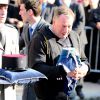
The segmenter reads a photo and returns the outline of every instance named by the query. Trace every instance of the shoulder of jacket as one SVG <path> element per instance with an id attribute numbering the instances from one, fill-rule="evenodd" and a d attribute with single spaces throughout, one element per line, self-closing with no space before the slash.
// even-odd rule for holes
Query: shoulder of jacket
<path id="1" fill-rule="evenodd" d="M 43 37 L 47 37 L 47 27 L 45 27 L 41 28 L 38 32 L 37 30 L 34 36 L 35 37 L 41 37 L 39 38 Z"/>
<path id="2" fill-rule="evenodd" d="M 9 28 L 16 29 L 13 25 L 9 24 L 5 24 L 5 26 Z"/>
<path id="3" fill-rule="evenodd" d="M 46 34 L 49 28 L 49 26 L 45 26 L 39 30 L 39 33 L 45 35 L 49 35 L 47 34 Z"/>
<path id="4" fill-rule="evenodd" d="M 76 39 L 79 39 L 79 35 L 75 32 L 77 31 L 72 30 L 70 33 L 71 38 L 72 37 L 76 37 Z"/>
<path id="5" fill-rule="evenodd" d="M 23 27 L 23 29 L 28 28 L 29 28 L 29 23 L 25 23 Z"/>

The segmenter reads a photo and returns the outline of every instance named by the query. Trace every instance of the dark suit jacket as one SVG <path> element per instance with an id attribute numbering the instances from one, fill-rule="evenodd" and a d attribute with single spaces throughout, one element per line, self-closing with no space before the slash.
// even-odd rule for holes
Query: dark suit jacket
<path id="1" fill-rule="evenodd" d="M 29 24 L 28 23 L 24 25 L 22 33 L 20 39 L 20 45 L 24 45 L 23 43 L 25 43 L 25 48 L 24 46 L 23 48 L 21 47 L 22 48 L 21 53 L 28 54 L 28 46 L 30 42 L 29 33 Z M 47 25 L 48 25 L 48 23 L 44 21 L 45 20 L 41 18 L 35 29 L 32 37 L 35 35 L 37 31 L 38 31 Z"/>
<path id="2" fill-rule="evenodd" d="M 29 67 L 30 67 L 43 73 L 48 77 L 48 80 L 42 80 L 38 82 L 36 82 L 35 87 L 36 94 L 40 99 L 47 100 L 56 100 L 54 99 L 60 92 L 63 93 L 64 93 L 64 83 L 66 75 L 64 69 L 63 70 L 62 66 L 56 66 L 58 59 L 63 47 L 71 46 L 71 47 L 73 46 L 79 51 L 81 55 L 81 59 L 86 62 L 87 62 L 86 58 L 83 51 L 81 50 L 80 46 L 80 42 L 78 38 L 77 34 L 73 33 L 74 32 L 70 33 L 69 37 L 65 39 L 60 39 L 54 35 L 48 27 L 44 28 L 46 29 L 41 30 L 34 36 L 32 41 L 31 42 L 29 49 Z M 57 81 L 56 78 L 60 78 L 58 77 L 62 77 L 62 80 Z"/>

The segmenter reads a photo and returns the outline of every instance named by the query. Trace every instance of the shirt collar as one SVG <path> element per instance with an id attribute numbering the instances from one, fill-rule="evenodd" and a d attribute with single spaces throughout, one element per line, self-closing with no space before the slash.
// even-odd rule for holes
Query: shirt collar
<path id="1" fill-rule="evenodd" d="M 40 20 L 37 21 L 37 22 L 32 25 L 29 25 L 29 28 L 30 26 L 33 30 L 34 31 L 37 26 L 37 24 L 38 24 Z"/>

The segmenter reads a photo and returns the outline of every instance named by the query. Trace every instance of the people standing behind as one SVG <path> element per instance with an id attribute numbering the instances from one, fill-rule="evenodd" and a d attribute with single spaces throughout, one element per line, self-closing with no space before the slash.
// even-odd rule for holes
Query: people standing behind
<path id="1" fill-rule="evenodd" d="M 52 22 L 54 11 L 54 10 L 56 6 L 54 3 L 55 3 L 55 0 L 47 0 L 47 3 L 45 9 L 43 10 L 41 15 L 45 20 L 46 21 L 51 24 Z"/>
<path id="2" fill-rule="evenodd" d="M 94 39 L 93 40 L 91 40 L 91 37 L 92 37 L 93 27 L 91 27 L 89 19 L 90 20 L 90 14 L 92 10 L 98 7 L 98 3 L 96 3 L 98 0 L 96 0 L 94 1 L 94 0 L 83 0 L 84 11 L 85 10 L 85 25 L 86 27 L 85 27 L 85 30 L 86 30 L 86 35 L 87 35 L 88 44 L 86 45 L 85 51 L 86 55 L 88 58 L 89 60 L 94 58 L 94 56 L 92 58 L 91 56 L 90 53 L 93 55 L 95 54 L 94 52 L 93 53 L 90 50 L 92 50 L 90 46 L 92 46 L 91 42 L 93 42 L 94 41 Z M 94 63 L 94 60 L 92 61 L 92 63 Z M 93 36 L 94 38 L 96 35 Z M 94 46 L 93 49 L 94 49 Z M 90 57 L 91 57 L 91 58 Z M 91 62 L 91 61 L 90 61 Z M 94 66 L 94 65 L 93 66 Z"/>
<path id="3" fill-rule="evenodd" d="M 90 5 L 91 9 L 96 9 L 99 5 L 99 0 L 90 0 Z"/>
<path id="4" fill-rule="evenodd" d="M 0 39 L 1 49 L 0 50 L 2 50 L 2 54 L 0 56 L 1 56 L 0 59 L 1 61 L 2 59 L 2 55 L 3 54 L 19 54 L 19 34 L 16 28 L 9 24 L 5 24 L 5 23 L 7 16 L 9 1 L 10 0 L 0 0 Z M 1 65 L 0 67 L 1 69 Z"/>
<path id="5" fill-rule="evenodd" d="M 37 32 L 33 38 L 29 47 L 29 67 L 34 69 L 46 75 L 48 79 L 49 80 L 43 79 L 42 79 L 35 83 L 34 86 L 35 91 L 37 98 L 38 96 L 37 100 L 68 100 L 68 96 L 66 94 L 64 90 L 65 88 L 65 84 L 66 76 L 72 77 L 76 79 L 76 80 L 81 78 L 85 76 L 87 72 L 88 68 L 88 64 L 86 56 L 85 57 L 84 52 L 81 48 L 80 50 L 80 44 L 78 36 L 74 32 L 70 32 L 72 31 L 72 27 L 74 20 L 75 16 L 71 9 L 70 9 L 67 7 L 63 6 L 59 6 L 54 10 L 54 14 L 53 21 L 52 25 L 48 26 L 41 30 Z M 63 66 L 57 66 L 57 62 L 60 54 L 63 48 L 64 47 L 75 47 L 80 53 L 81 58 L 84 63 L 84 65 L 78 69 L 77 68 L 74 70 L 70 72 L 67 72 L 64 68 Z M 67 83 L 66 88 L 68 85 Z M 67 89 L 66 91 L 68 91 Z"/>
<path id="6" fill-rule="evenodd" d="M 93 9 L 92 8 L 90 13 L 89 20 L 89 24 L 93 29 L 93 35 L 92 48 L 91 64 L 91 68 L 92 66 L 96 66 L 98 69 L 100 65 L 99 59 L 100 61 L 100 56 L 98 55 L 100 55 L 99 51 L 100 53 L 100 48 L 98 44 L 98 46 L 99 47 L 95 47 L 97 46 L 96 43 L 97 45 L 97 39 L 99 44 L 99 41 L 100 43 L 100 34 L 99 36 L 100 33 L 98 33 L 100 29 L 100 7 L 98 7 L 98 4 L 99 0 L 94 1 L 92 0 L 91 0 L 91 4 Z M 98 57 L 97 66 L 96 65 L 96 61 Z M 98 48 L 98 53 L 99 54 L 95 54 L 97 53 L 97 48 Z"/>
<path id="7" fill-rule="evenodd" d="M 90 4 L 90 0 L 83 0 L 83 5 L 85 13 L 85 26 L 89 26 L 89 14 L 91 10 Z"/>
<path id="8" fill-rule="evenodd" d="M 55 0 L 55 5 L 60 6 L 60 0 Z"/>
<path id="9" fill-rule="evenodd" d="M 44 11 L 47 5 L 47 0 L 40 0 L 40 1 L 42 4 L 42 9 L 41 13 Z"/>
<path id="10" fill-rule="evenodd" d="M 87 45 L 86 44 L 86 48 L 85 52 L 87 57 L 89 58 L 89 54 L 90 50 L 89 52 L 90 47 L 90 40 L 91 32 L 93 31 L 92 45 L 91 46 L 92 46 L 91 59 L 91 67 L 94 66 L 95 66 L 96 54 L 96 47 L 97 37 L 97 33 L 98 29 L 96 29 L 96 25 L 95 18 L 97 19 L 98 18 L 96 14 L 94 16 L 93 12 L 94 14 L 94 9 L 98 9 L 98 4 L 99 6 L 98 2 L 99 4 L 99 0 L 83 0 L 84 9 L 85 9 L 86 23 L 85 25 L 91 27 L 88 29 L 89 28 L 86 29 L 87 37 L 88 41 L 89 41 Z"/>
<path id="11" fill-rule="evenodd" d="M 89 59 L 89 55 L 90 43 L 90 38 L 91 34 L 90 34 L 92 31 L 92 29 L 89 25 L 89 17 L 91 9 L 90 4 L 90 0 L 83 0 L 83 3 L 82 1 L 85 13 L 85 27 L 86 35 L 88 43 L 86 45 L 85 49 L 85 53 L 88 59 Z"/>
<path id="12" fill-rule="evenodd" d="M 89 24 L 90 26 L 97 29 L 98 30 L 100 30 L 100 14 L 99 16 L 100 12 L 100 7 L 96 8 L 98 9 L 93 9 L 90 13 Z"/>
<path id="13" fill-rule="evenodd" d="M 24 45 L 20 51 L 21 54 L 25 54 L 28 55 L 29 49 L 28 51 L 28 47 L 33 37 L 36 33 L 38 31 L 47 25 L 49 23 L 45 22 L 45 20 L 39 15 L 41 15 L 42 7 L 42 5 L 40 1 L 38 0 L 21 0 L 20 5 L 20 10 L 19 14 L 20 14 L 22 18 L 24 23 L 23 30 L 21 34 L 20 41 L 20 45 Z M 23 96 L 23 100 L 35 100 L 36 98 L 33 87 L 34 87 L 34 86 L 33 82 L 32 84 L 25 85 L 24 90 Z"/>
<path id="14" fill-rule="evenodd" d="M 10 0 L 10 2 L 8 6 L 8 12 L 7 16 L 6 23 L 8 23 L 14 26 L 18 29 L 19 33 L 21 32 L 22 31 L 23 23 L 20 15 L 19 14 L 19 1 L 17 0 Z M 19 35 L 20 35 L 21 34 L 19 34 Z"/>

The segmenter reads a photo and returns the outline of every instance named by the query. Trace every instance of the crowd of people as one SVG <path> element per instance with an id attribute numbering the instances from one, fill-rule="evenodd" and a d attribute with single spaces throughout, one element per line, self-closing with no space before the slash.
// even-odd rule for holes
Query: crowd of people
<path id="1" fill-rule="evenodd" d="M 2 54 L 23 54 L 27 55 L 27 61 L 28 63 L 27 68 L 31 68 L 36 70 L 42 73 L 47 76 L 48 80 L 44 79 L 42 79 L 37 82 L 25 85 L 23 91 L 23 95 L 22 99 L 25 100 L 76 100 L 76 96 L 79 96 L 80 100 L 84 100 L 85 96 L 82 91 L 84 79 L 91 67 L 88 61 L 89 45 L 89 39 L 90 35 L 88 35 L 89 29 L 85 30 L 85 27 L 88 26 L 92 27 L 94 32 L 93 51 L 96 52 L 95 47 L 97 34 L 96 34 L 100 28 L 100 20 L 99 15 L 100 17 L 99 4 L 99 0 L 9 0 L 0 0 L 0 52 L 1 56 L 0 60 L 1 62 Z M 82 64 L 81 67 L 77 66 L 74 70 L 70 71 L 66 70 L 65 66 L 63 64 L 61 65 L 57 65 L 57 62 L 61 53 L 62 49 L 66 47 L 67 48 L 73 48 L 77 49 L 78 53 L 79 53 Z M 71 90 L 68 88 L 70 87 L 68 79 L 65 77 L 69 77 L 78 81 L 75 83 L 75 87 Z M 95 58 L 95 52 L 92 58 L 93 62 Z M 97 59 L 100 59 L 100 55 L 99 58 Z M 70 85 L 73 85 L 73 81 L 72 84 Z M 99 64 L 100 66 L 100 61 Z"/>

